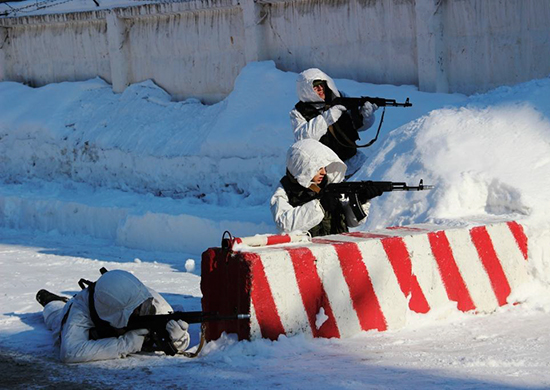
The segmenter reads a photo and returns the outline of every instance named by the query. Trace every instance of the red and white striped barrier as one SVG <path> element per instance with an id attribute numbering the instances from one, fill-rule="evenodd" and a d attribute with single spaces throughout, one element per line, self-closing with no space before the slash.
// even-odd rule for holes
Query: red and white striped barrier
<path id="1" fill-rule="evenodd" d="M 269 246 L 266 238 L 264 247 L 212 248 L 203 253 L 201 286 L 203 310 L 229 314 L 236 312 L 251 314 L 251 321 L 232 321 L 209 323 L 206 332 L 207 341 L 218 338 L 222 332 L 238 333 L 240 339 L 266 338 L 275 339 L 282 334 L 308 333 L 315 337 L 349 337 L 361 331 L 374 329 L 383 330 L 403 327 L 406 322 L 407 312 L 426 313 L 452 304 L 462 311 L 490 312 L 507 303 L 507 299 L 513 289 L 528 280 L 527 265 L 527 239 L 521 225 L 514 221 L 470 228 L 449 228 L 418 226 L 391 228 L 373 233 L 361 232 L 315 238 L 311 241 Z"/>

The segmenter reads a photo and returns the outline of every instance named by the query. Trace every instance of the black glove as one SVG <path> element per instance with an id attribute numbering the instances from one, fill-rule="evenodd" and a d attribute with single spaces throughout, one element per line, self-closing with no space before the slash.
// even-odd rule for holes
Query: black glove
<path id="1" fill-rule="evenodd" d="M 335 211 L 340 211 L 342 207 L 337 194 L 331 194 L 323 193 L 320 199 L 320 202 L 324 210 L 329 213 L 333 213 Z"/>
<path id="2" fill-rule="evenodd" d="M 383 190 L 381 188 L 374 186 L 370 186 L 368 187 L 367 187 L 362 191 L 358 194 L 358 200 L 363 204 L 367 202 L 369 200 L 379 196 L 383 194 Z"/>

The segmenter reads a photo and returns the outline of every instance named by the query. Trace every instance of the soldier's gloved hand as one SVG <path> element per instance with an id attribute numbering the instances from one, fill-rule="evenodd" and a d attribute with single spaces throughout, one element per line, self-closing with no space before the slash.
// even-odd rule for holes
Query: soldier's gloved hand
<path id="1" fill-rule="evenodd" d="M 188 329 L 189 325 L 182 320 L 170 320 L 166 325 L 166 329 L 174 345 L 179 352 L 184 352 L 188 347 L 190 342 L 190 338 L 188 333 Z"/>
<path id="2" fill-rule="evenodd" d="M 150 332 L 146 329 L 135 329 L 137 330 L 132 330 L 125 333 L 121 336 L 122 340 L 125 345 L 124 352 L 127 354 L 136 353 L 141 351 L 145 338 L 145 336 Z"/>
<path id="3" fill-rule="evenodd" d="M 383 194 L 383 190 L 377 187 L 373 186 L 371 187 L 367 187 L 365 190 L 358 194 L 358 200 L 363 204 L 367 202 L 369 200 L 379 196 Z"/>
<path id="4" fill-rule="evenodd" d="M 327 123 L 328 126 L 330 126 L 337 122 L 338 120 L 345 111 L 347 111 L 346 107 L 342 105 L 335 105 L 326 111 L 322 114 Z"/>
<path id="5" fill-rule="evenodd" d="M 371 116 L 378 108 L 378 106 L 377 105 L 367 101 L 368 102 L 365 102 L 361 109 L 361 114 L 362 114 L 364 118 Z"/>
<path id="6" fill-rule="evenodd" d="M 321 205 L 326 212 L 333 212 L 339 210 L 341 210 L 342 206 L 339 200 L 337 195 L 333 194 L 323 194 L 320 199 L 320 201 Z"/>

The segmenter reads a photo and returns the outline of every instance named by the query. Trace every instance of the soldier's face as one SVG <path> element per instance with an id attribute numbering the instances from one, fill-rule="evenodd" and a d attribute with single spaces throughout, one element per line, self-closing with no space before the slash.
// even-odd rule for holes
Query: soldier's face
<path id="1" fill-rule="evenodd" d="M 322 167 L 315 176 L 314 176 L 312 181 L 316 184 L 318 185 L 321 184 L 322 181 L 327 172 L 326 171 L 325 167 Z"/>
<path id="2" fill-rule="evenodd" d="M 321 83 L 320 85 L 313 86 L 313 89 L 322 100 L 325 100 L 325 92 L 324 87 Z"/>

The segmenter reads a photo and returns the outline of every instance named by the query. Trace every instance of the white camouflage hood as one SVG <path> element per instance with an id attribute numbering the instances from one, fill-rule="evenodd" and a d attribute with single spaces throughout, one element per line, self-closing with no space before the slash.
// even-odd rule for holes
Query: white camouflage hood
<path id="1" fill-rule="evenodd" d="M 325 167 L 327 172 L 327 179 L 329 183 L 335 182 L 336 183 L 341 182 L 344 178 L 347 167 L 337 155 L 332 150 L 316 140 L 310 139 L 303 139 L 293 144 L 287 152 L 287 169 L 302 187 L 309 188 L 313 178 L 316 175 L 320 168 Z"/>
<path id="2" fill-rule="evenodd" d="M 311 68 L 302 72 L 298 75 L 296 89 L 299 100 L 306 103 L 317 102 L 321 100 L 317 94 L 313 89 L 313 81 L 318 80 L 324 80 L 334 95 L 334 97 L 340 97 L 340 94 L 333 80 L 327 74 L 316 68 Z"/>
<path id="3" fill-rule="evenodd" d="M 110 323 L 113 327 L 122 328 L 128 324 L 129 318 L 133 311 L 146 300 L 152 296 L 147 287 L 138 279 L 133 275 L 128 272 L 121 270 L 112 270 L 102 275 L 96 282 L 94 296 L 94 302 L 97 313 L 100 318 Z"/>

